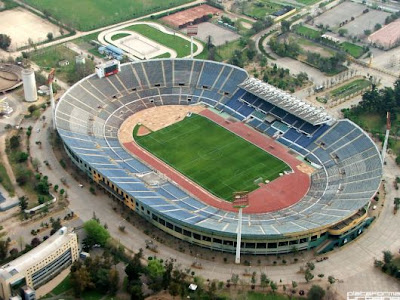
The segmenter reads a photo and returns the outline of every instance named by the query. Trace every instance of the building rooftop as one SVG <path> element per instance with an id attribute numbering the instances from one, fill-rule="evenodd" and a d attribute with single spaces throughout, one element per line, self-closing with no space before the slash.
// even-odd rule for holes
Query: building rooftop
<path id="1" fill-rule="evenodd" d="M 31 267 L 44 258 L 47 257 L 53 253 L 62 245 L 70 239 L 72 233 L 68 233 L 67 227 L 63 227 L 41 244 L 25 254 L 10 262 L 0 268 L 0 276 L 5 279 L 7 279 Z"/>

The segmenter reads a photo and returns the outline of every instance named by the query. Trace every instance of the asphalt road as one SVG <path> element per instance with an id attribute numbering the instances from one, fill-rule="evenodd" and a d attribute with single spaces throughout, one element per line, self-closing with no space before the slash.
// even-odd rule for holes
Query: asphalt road
<path id="1" fill-rule="evenodd" d="M 380 216 L 365 233 L 356 240 L 341 248 L 328 254 L 330 259 L 317 264 L 314 274 L 324 273 L 326 279 L 330 274 L 341 281 L 333 286 L 345 298 L 347 291 L 396 291 L 400 290 L 399 282 L 389 277 L 373 267 L 374 258 L 382 258 L 382 251 L 388 249 L 397 254 L 400 244 L 400 216 L 393 214 L 392 198 L 400 196 L 400 192 L 392 188 L 392 181 L 398 173 L 398 169 L 392 157 L 388 156 L 385 172 L 387 183 L 387 200 Z M 69 186 L 68 190 L 70 209 L 77 213 L 83 222 L 93 217 L 93 211 L 100 218 L 102 223 L 107 223 L 110 233 L 125 246 L 135 251 L 141 248 L 145 248 L 145 240 L 150 237 L 130 224 L 122 220 L 121 216 L 112 209 L 113 203 L 107 196 L 102 194 L 94 195 L 89 192 L 87 186 L 80 188 L 78 183 L 59 164 L 46 137 L 46 130 L 36 131 L 37 127 L 41 129 L 42 125 L 39 121 L 32 132 L 31 143 L 36 140 L 42 140 L 42 149 L 35 154 L 41 161 L 48 160 L 52 168 L 41 167 L 41 171 L 56 183 L 58 178 L 66 178 Z M 205 278 L 221 280 L 225 281 L 230 278 L 232 273 L 243 274 L 248 267 L 241 265 L 227 264 L 198 258 L 204 269 L 196 270 L 196 274 L 201 275 Z M 290 284 L 292 280 L 299 282 L 304 282 L 304 275 L 297 272 L 304 262 L 284 266 L 267 267 L 263 266 L 253 266 L 251 271 L 264 272 L 275 281 Z M 161 258 L 175 258 L 184 267 L 189 267 L 195 259 L 189 255 L 178 251 L 158 243 L 160 252 L 156 255 Z M 118 228 L 122 221 L 126 224 L 126 232 L 121 232 Z M 45 114 L 47 119 L 51 118 L 48 109 Z M 326 280 L 320 282 L 314 279 L 317 284 L 326 284 Z M 145 250 L 145 256 L 155 254 Z M 247 281 L 248 276 L 242 278 Z M 223 255 L 215 252 L 216 255 Z"/>

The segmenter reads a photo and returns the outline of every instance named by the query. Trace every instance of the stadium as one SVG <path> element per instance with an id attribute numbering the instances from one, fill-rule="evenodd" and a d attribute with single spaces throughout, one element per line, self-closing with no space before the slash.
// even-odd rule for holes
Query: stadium
<path id="1" fill-rule="evenodd" d="M 123 64 L 118 73 L 108 77 L 88 76 L 69 89 L 58 102 L 55 113 L 56 128 L 72 161 L 113 198 L 165 232 L 187 242 L 211 249 L 235 253 L 238 225 L 238 211 L 232 204 L 231 193 L 244 191 L 248 193 L 248 206 L 243 209 L 241 253 L 258 254 L 275 254 L 315 248 L 319 254 L 345 244 L 360 235 L 373 219 L 368 214 L 370 203 L 380 185 L 382 174 L 382 160 L 377 147 L 365 132 L 349 120 L 336 120 L 321 109 L 311 106 L 287 93 L 248 75 L 245 70 L 228 64 L 202 60 L 178 59 L 156 59 Z"/>

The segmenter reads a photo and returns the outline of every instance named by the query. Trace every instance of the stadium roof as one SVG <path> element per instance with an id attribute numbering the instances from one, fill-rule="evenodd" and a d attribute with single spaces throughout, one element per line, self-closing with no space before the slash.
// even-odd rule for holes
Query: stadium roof
<path id="1" fill-rule="evenodd" d="M 313 125 L 318 125 L 326 123 L 331 124 L 336 120 L 333 117 L 323 111 L 323 110 L 306 103 L 303 101 L 273 86 L 254 78 L 249 78 L 239 85 L 243 89 L 276 106 Z"/>

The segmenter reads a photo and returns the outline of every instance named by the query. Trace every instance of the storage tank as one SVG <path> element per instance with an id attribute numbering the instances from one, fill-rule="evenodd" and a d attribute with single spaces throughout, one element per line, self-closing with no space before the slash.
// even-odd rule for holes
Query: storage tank
<path id="1" fill-rule="evenodd" d="M 25 100 L 28 102 L 33 102 L 37 100 L 37 91 L 35 79 L 35 75 L 34 70 L 30 68 L 31 69 L 26 69 L 22 70 L 21 75 L 22 73 L 22 77 L 24 92 Z"/>

